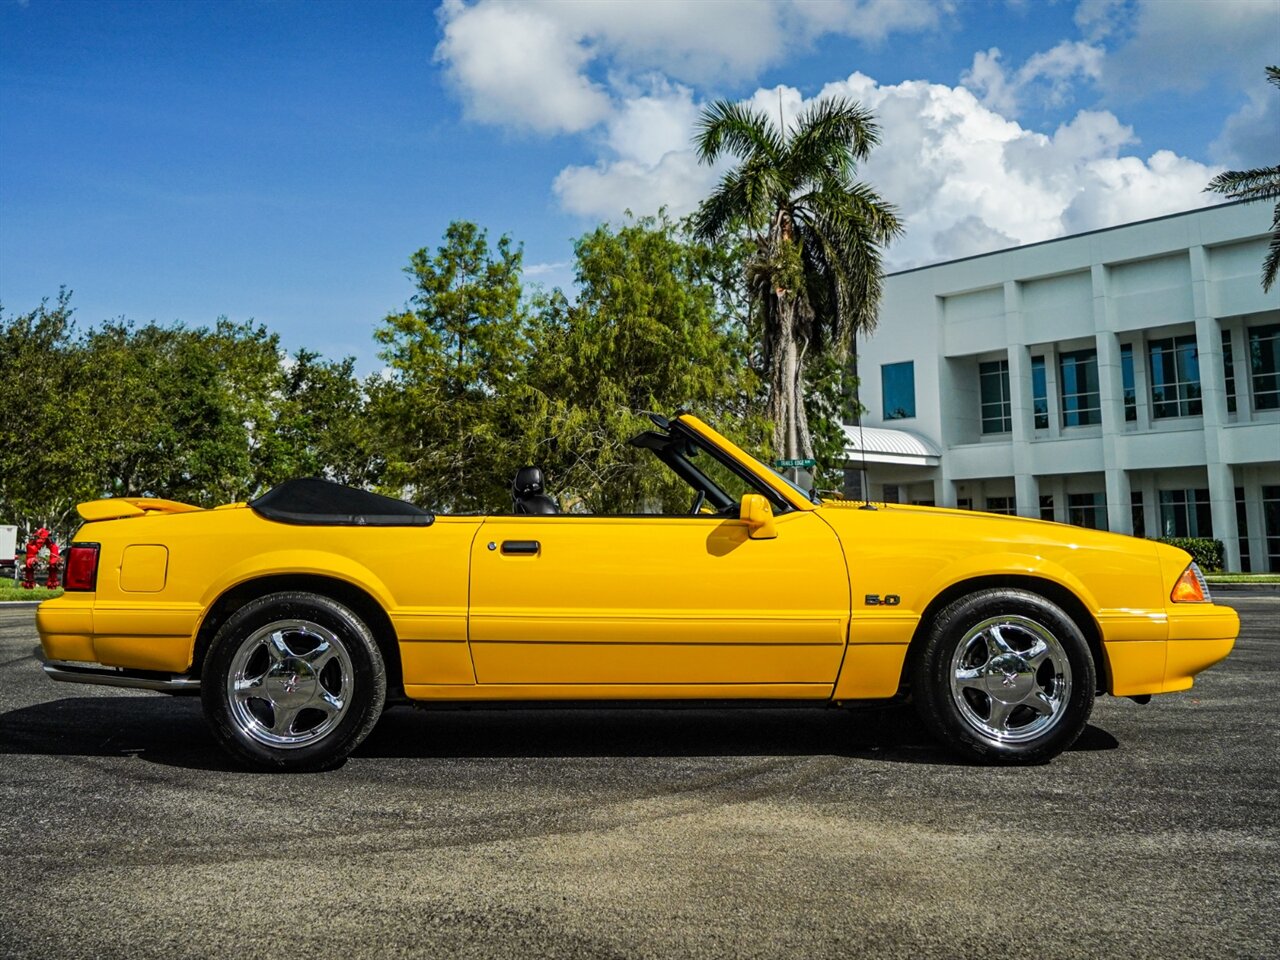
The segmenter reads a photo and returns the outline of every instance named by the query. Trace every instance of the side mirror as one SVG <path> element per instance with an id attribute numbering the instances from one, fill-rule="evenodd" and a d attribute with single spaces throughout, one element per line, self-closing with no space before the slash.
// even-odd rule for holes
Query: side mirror
<path id="1" fill-rule="evenodd" d="M 747 524 L 749 539 L 772 539 L 777 537 L 772 508 L 768 500 L 761 494 L 745 494 L 742 498 L 739 517 Z"/>

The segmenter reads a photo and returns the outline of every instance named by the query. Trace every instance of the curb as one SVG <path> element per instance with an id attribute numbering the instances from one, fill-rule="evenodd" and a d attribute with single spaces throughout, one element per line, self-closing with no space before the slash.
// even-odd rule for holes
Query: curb
<path id="1" fill-rule="evenodd" d="M 1280 584 L 1274 583 L 1210 583 L 1208 585 L 1211 594 L 1259 596 L 1268 597 L 1280 597 Z"/>

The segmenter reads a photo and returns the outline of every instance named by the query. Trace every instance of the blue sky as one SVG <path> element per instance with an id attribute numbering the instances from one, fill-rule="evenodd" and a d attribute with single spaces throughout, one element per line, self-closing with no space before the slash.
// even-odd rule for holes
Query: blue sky
<path id="1" fill-rule="evenodd" d="M 82 326 L 117 317 L 206 325 L 221 315 L 265 322 L 293 348 L 356 356 L 365 372 L 378 366 L 371 330 L 412 292 L 401 270 L 413 249 L 435 246 L 450 219 L 466 218 L 523 242 L 531 281 L 568 285 L 572 239 L 603 219 L 619 220 L 624 209 L 689 211 L 717 175 L 693 161 L 688 133 L 701 105 L 720 96 L 746 100 L 791 117 L 811 98 L 836 94 L 858 98 L 880 117 L 883 142 L 861 173 L 901 208 L 909 232 L 888 254 L 891 267 L 908 267 L 1212 203 L 1200 188 L 1221 168 L 1270 164 L 1280 159 L 1280 95 L 1265 83 L 1263 67 L 1280 59 L 1280 0 L 1017 2 L 626 2 L 317 2 L 0 2 L 0 302 L 9 313 L 25 311 L 66 284 Z"/>

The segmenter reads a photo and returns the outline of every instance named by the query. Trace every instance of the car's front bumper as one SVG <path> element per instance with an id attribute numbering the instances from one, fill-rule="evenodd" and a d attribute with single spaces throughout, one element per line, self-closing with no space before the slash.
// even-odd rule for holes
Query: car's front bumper
<path id="1" fill-rule="evenodd" d="M 1239 632 L 1239 617 L 1233 609 L 1209 603 L 1173 605 L 1166 610 L 1165 639 L 1108 640 L 1104 643 L 1110 677 L 1110 692 L 1117 696 L 1137 696 L 1181 691 L 1191 688 L 1195 675 L 1225 658 L 1231 651 Z"/>

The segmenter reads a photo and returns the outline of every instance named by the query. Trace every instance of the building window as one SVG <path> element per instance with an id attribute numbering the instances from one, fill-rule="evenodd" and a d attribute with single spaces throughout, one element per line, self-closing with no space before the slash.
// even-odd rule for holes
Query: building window
<path id="1" fill-rule="evenodd" d="M 1136 393 L 1132 344 L 1122 344 L 1121 349 L 1121 361 L 1124 417 L 1126 422 L 1133 422 L 1137 420 L 1136 401 Z"/>
<path id="2" fill-rule="evenodd" d="M 1054 501 L 1052 495 L 1042 495 L 1039 498 L 1040 516 L 1041 520 L 1054 521 Z"/>
<path id="3" fill-rule="evenodd" d="M 1262 486 L 1263 523 L 1266 547 L 1268 572 L 1280 572 L 1280 485 Z"/>
<path id="4" fill-rule="evenodd" d="M 863 472 L 860 467 L 845 467 L 845 475 L 844 492 L 846 500 L 858 500 L 863 499 Z"/>
<path id="5" fill-rule="evenodd" d="M 1193 335 L 1151 341 L 1148 346 L 1151 372 L 1152 415 L 1155 419 L 1174 417 L 1197 416 L 1202 414 L 1201 392 L 1196 339 Z"/>
<path id="6" fill-rule="evenodd" d="M 1016 501 L 1014 497 L 986 497 L 986 511 L 993 514 L 1016 515 Z"/>
<path id="7" fill-rule="evenodd" d="M 1044 356 L 1034 356 L 1031 360 L 1033 395 L 1034 429 L 1047 431 L 1049 424 L 1046 371 Z"/>
<path id="8" fill-rule="evenodd" d="M 1146 535 L 1145 530 L 1145 519 L 1143 499 L 1143 495 L 1141 491 L 1131 491 L 1131 511 L 1133 535 L 1136 537 L 1143 537 Z"/>
<path id="9" fill-rule="evenodd" d="M 1227 413 L 1237 413 L 1237 404 L 1233 352 L 1231 335 L 1230 331 L 1223 330 L 1221 335 L 1224 369 L 1224 382 L 1226 397 Z"/>
<path id="10" fill-rule="evenodd" d="M 914 382 L 914 361 L 897 363 L 882 365 L 882 401 L 885 420 L 912 418 L 916 417 Z"/>
<path id="11" fill-rule="evenodd" d="M 1159 491 L 1159 498 L 1162 535 L 1166 537 L 1213 537 L 1209 492 L 1207 488 L 1185 490 Z"/>
<path id="12" fill-rule="evenodd" d="M 893 484 L 884 484 L 882 488 L 883 492 L 883 503 L 901 503 L 900 489 L 899 485 Z"/>
<path id="13" fill-rule="evenodd" d="M 1106 502 L 1104 493 L 1068 494 L 1068 522 L 1074 525 L 1095 529 L 1108 530 Z"/>
<path id="14" fill-rule="evenodd" d="M 1059 375 L 1062 406 L 1062 420 L 1064 428 L 1101 423 L 1098 372 L 1096 350 L 1088 349 L 1059 354 Z"/>
<path id="15" fill-rule="evenodd" d="M 1247 511 L 1244 487 L 1235 487 L 1235 501 L 1239 543 L 1240 563 L 1240 572 L 1251 573 L 1251 567 L 1248 534 Z"/>
<path id="16" fill-rule="evenodd" d="M 1249 348 L 1253 395 L 1253 406 L 1255 410 L 1280 409 L 1280 323 L 1249 329 Z"/>
<path id="17" fill-rule="evenodd" d="M 1008 360 L 1003 359 L 979 363 L 982 434 L 1011 432 L 1012 427 Z"/>
<path id="18" fill-rule="evenodd" d="M 966 510 L 972 510 L 972 498 L 957 498 L 957 509 Z"/>

